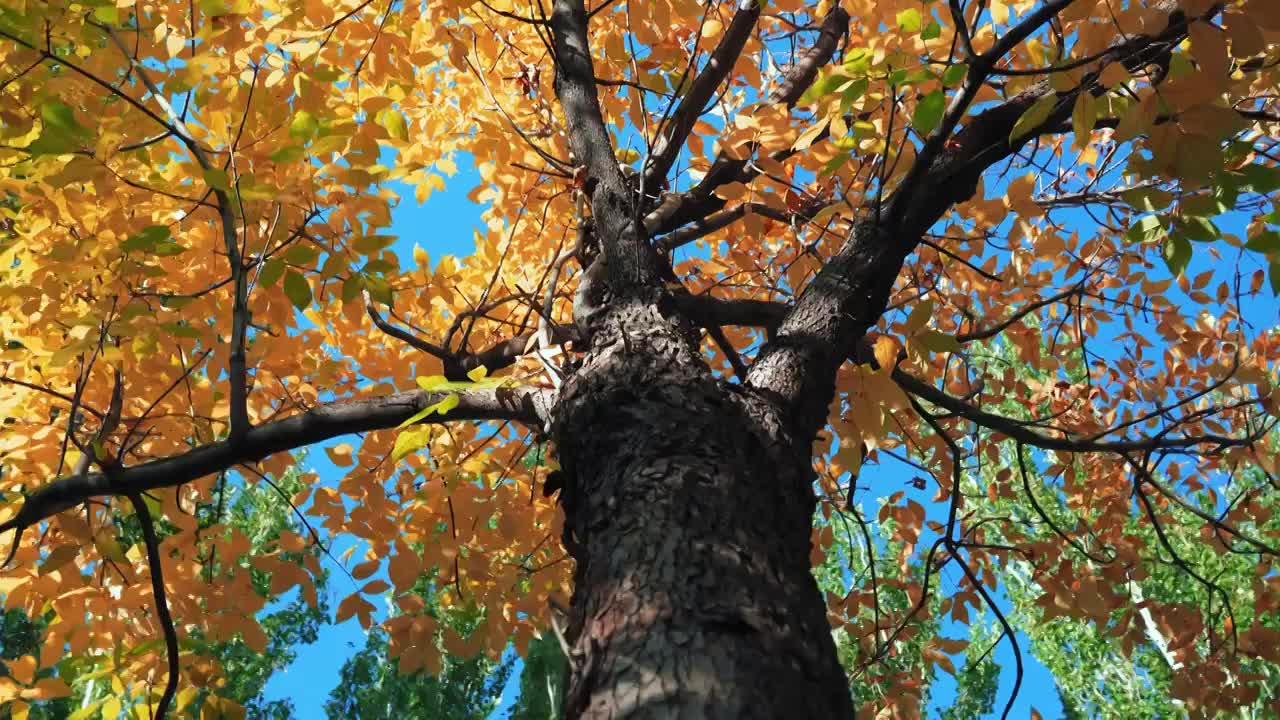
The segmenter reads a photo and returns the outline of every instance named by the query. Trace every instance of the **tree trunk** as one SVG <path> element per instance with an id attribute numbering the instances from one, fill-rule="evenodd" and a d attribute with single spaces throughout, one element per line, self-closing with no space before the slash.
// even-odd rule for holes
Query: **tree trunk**
<path id="1" fill-rule="evenodd" d="M 566 718 L 853 718 L 846 677 L 839 664 L 820 592 L 810 572 L 811 525 L 815 504 L 809 437 L 794 437 L 763 393 L 715 380 L 697 351 L 697 340 L 683 320 L 665 315 L 660 301 L 615 303 L 592 328 L 593 348 L 564 389 L 554 413 L 556 446 L 564 476 L 561 498 L 565 514 L 565 542 L 577 564 L 569 632 L 572 655 L 564 706 Z"/>

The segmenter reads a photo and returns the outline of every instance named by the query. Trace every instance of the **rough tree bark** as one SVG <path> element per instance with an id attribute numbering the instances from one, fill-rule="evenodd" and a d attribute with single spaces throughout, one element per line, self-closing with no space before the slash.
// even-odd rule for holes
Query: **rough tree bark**
<path id="1" fill-rule="evenodd" d="M 664 316 L 656 304 L 632 303 L 609 313 L 583 366 L 567 384 L 553 413 L 558 454 L 566 475 L 561 497 L 566 515 L 565 542 L 577 562 L 571 624 L 573 670 L 565 702 L 565 717 L 694 718 L 852 717 L 844 672 L 838 663 L 822 599 L 810 571 L 810 533 L 815 504 L 808 435 L 797 436 L 762 393 L 717 381 L 711 374 L 678 318 Z"/>

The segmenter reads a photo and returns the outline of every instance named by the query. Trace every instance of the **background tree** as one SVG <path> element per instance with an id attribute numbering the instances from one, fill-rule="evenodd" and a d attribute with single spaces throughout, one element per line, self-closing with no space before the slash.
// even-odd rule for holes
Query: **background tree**
<path id="1" fill-rule="evenodd" d="M 488 661 L 482 656 L 467 658 L 446 657 L 440 672 L 430 673 L 401 674 L 395 658 L 388 657 L 389 645 L 385 634 L 375 631 L 370 633 L 365 647 L 344 663 L 338 684 L 330 693 L 325 712 L 329 718 L 363 718 L 430 717 L 445 720 L 485 720 L 495 710 L 514 661 L 510 658 L 500 665 Z"/>
<path id="2" fill-rule="evenodd" d="M 0 9 L 0 295 L 3 530 L 11 549 L 0 584 L 6 606 L 46 622 L 39 662 L 0 681 L 0 698 L 25 702 L 72 692 L 54 661 L 129 654 L 110 674 L 148 714 L 189 709 L 218 684 L 206 645 L 238 637 L 265 648 L 258 582 L 318 603 L 316 537 L 288 531 L 256 550 L 244 535 L 202 528 L 196 509 L 216 502 L 228 476 L 279 478 L 294 462 L 288 451 L 355 434 L 359 443 L 325 446 L 345 477 L 327 484 L 306 473 L 291 502 L 328 533 L 357 541 L 349 574 L 362 584 L 335 611 L 372 627 L 377 599 L 392 594 L 387 647 L 403 671 L 440 666 L 440 654 L 500 658 L 510 640 L 523 655 L 541 625 L 569 645 L 563 716 L 850 717 L 855 707 L 843 658 L 870 687 L 855 694 L 866 710 L 910 715 L 922 705 L 924 680 L 966 647 L 937 633 L 986 609 L 1022 667 L 1016 622 L 1037 628 L 1050 617 L 1001 609 L 1000 586 L 1099 630 L 1132 662 L 1154 647 L 1168 660 L 1171 701 L 1204 716 L 1258 702 L 1271 681 L 1258 662 L 1277 661 L 1275 546 L 1277 332 L 1263 319 L 1265 284 L 1280 290 L 1277 143 L 1280 6 L 1270 0 L 841 0 L 720 3 L 553 0 L 416 3 L 361 0 L 152 2 L 11 3 Z M 465 261 L 400 247 L 386 229 L 404 183 L 422 200 L 461 162 L 476 163 L 486 221 Z M 823 595 L 810 569 L 834 543 L 837 511 L 865 522 L 866 584 Z M 466 637 L 442 627 L 414 589 L 425 575 L 438 585 L 440 606 L 475 608 L 482 620 Z M 966 485 L 1004 462 L 985 492 L 1019 511 L 986 516 Z M 1215 574 L 1240 555 L 1254 572 L 1247 588 L 1223 588 Z M 919 474 L 907 489 L 883 486 L 878 469 L 902 462 Z M 1179 586 L 1134 593 L 1163 563 L 1178 571 Z M 985 359 L 992 344 L 1013 353 L 1034 375 Z"/>
<path id="3" fill-rule="evenodd" d="M 324 579 L 319 582 L 317 601 L 269 595 L 274 577 L 267 573 L 256 573 L 252 579 L 254 593 L 270 601 L 255 618 L 262 635 L 251 634 L 210 642 L 197 631 L 181 639 L 186 650 L 203 655 L 203 662 L 192 671 L 208 679 L 204 689 L 190 688 L 185 693 L 192 710 L 207 706 L 210 710 L 245 713 L 256 718 L 283 720 L 295 717 L 290 700 L 267 700 L 262 693 L 270 676 L 288 666 L 304 646 L 315 641 L 320 625 L 327 623 L 328 607 L 323 595 Z M 27 673 L 43 665 L 40 675 L 65 681 L 64 696 L 27 704 L 28 718 L 117 717 L 146 694 L 135 692 L 126 684 L 127 672 L 121 672 L 124 660 L 162 645 L 159 639 L 109 655 L 63 658 L 40 654 L 49 645 L 43 635 L 54 615 L 50 613 L 33 620 L 19 609 L 9 609 L 0 632 L 0 657 Z M 248 542 L 251 554 L 278 542 L 283 533 L 302 530 L 286 499 L 302 487 L 295 467 L 280 478 L 251 484 L 222 483 L 212 501 L 197 506 L 195 513 L 202 533 L 220 533 L 226 540 Z M 141 530 L 128 518 L 117 518 L 126 542 L 140 540 Z M 158 531 L 160 538 L 168 537 L 171 528 Z M 319 553 L 314 545 L 303 552 Z"/>

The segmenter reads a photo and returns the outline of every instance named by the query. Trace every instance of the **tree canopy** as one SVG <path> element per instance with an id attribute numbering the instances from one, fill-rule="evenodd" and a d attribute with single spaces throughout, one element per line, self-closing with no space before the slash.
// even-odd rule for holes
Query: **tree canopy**
<path id="1" fill-rule="evenodd" d="M 138 716 L 197 712 L 220 685 L 227 641 L 261 652 L 270 642 L 267 602 L 291 592 L 315 609 L 327 565 L 353 580 L 334 613 L 372 628 L 379 603 L 391 603 L 369 662 L 439 676 L 457 658 L 499 658 L 563 631 L 555 617 L 573 604 L 569 643 L 582 642 L 585 537 L 640 504 L 670 507 L 643 492 L 583 498 L 579 436 L 628 422 L 630 403 L 667 393 L 667 386 L 618 389 L 599 418 L 578 411 L 608 348 L 666 335 L 600 320 L 638 298 L 690 332 L 702 373 L 798 441 L 816 500 L 811 552 L 853 698 L 873 714 L 918 715 L 934 671 L 976 673 L 968 703 L 985 704 L 983 652 L 993 642 L 1096 653 L 1118 671 L 1107 686 L 1061 685 L 1075 708 L 1096 709 L 1122 696 L 1121 681 L 1158 687 L 1178 710 L 1200 716 L 1265 702 L 1280 662 L 1277 492 L 1280 342 L 1272 296 L 1280 289 L 1280 4 L 1272 0 L 601 0 L 181 0 L 18 0 L 0 8 L 0 541 L 3 608 L 40 620 L 43 644 L 6 658 L 0 700 L 25 705 L 69 696 L 81 667 L 97 667 Z M 443 190 L 464 163 L 481 176 L 467 198 L 486 207 L 469 256 L 441 255 L 431 226 L 401 239 L 389 233 L 393 209 Z M 259 536 L 221 512 L 226 484 L 275 487 L 259 500 L 300 519 Z M 317 444 L 346 475 L 328 482 L 304 471 L 281 488 L 299 449 Z M 577 697 L 595 665 L 571 653 L 568 697 Z M 328 557 L 322 537 L 356 539 L 351 557 Z M 441 620 L 441 606 L 476 619 L 466 633 Z M 975 625 L 970 640 L 945 637 L 952 623 Z M 916 478 L 890 486 L 888 467 Z"/>

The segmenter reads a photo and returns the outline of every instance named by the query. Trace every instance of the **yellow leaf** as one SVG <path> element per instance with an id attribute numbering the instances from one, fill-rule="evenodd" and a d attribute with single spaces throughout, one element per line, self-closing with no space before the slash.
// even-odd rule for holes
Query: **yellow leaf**
<path id="1" fill-rule="evenodd" d="M 1019 118 L 1010 133 L 1009 139 L 1011 143 L 1023 140 L 1030 134 L 1038 129 L 1050 116 L 1058 101 L 1057 95 L 1050 93 L 1034 102 Z"/>
<path id="2" fill-rule="evenodd" d="M 99 553 L 102 558 L 119 563 L 128 563 L 129 561 L 123 549 L 113 536 L 111 537 L 104 533 L 101 533 L 94 537 L 94 544 Z"/>
<path id="3" fill-rule="evenodd" d="M 913 335 L 926 326 L 932 316 L 934 308 L 934 304 L 932 300 L 926 299 L 916 304 L 912 310 L 904 326 L 903 332 L 909 336 Z"/>
<path id="4" fill-rule="evenodd" d="M 427 426 L 402 431 L 396 438 L 392 452 L 392 462 L 398 462 L 405 457 L 426 447 L 430 444 L 433 429 Z M 434 411 L 431 407 L 427 409 Z"/>
<path id="5" fill-rule="evenodd" d="M 1072 119 L 1075 147 L 1082 148 L 1087 145 L 1097 116 L 1097 100 L 1091 93 L 1086 91 L 1079 94 L 1073 110 Z"/>
<path id="6" fill-rule="evenodd" d="M 487 368 L 483 366 L 479 366 L 465 373 L 472 382 L 478 383 L 487 376 Z"/>
<path id="7" fill-rule="evenodd" d="M 1213 78 L 1225 80 L 1230 67 L 1226 37 L 1224 32 L 1202 20 L 1190 24 L 1187 31 L 1191 42 L 1191 54 L 1204 73 Z"/>
<path id="8" fill-rule="evenodd" d="M 727 202 L 734 202 L 742 200 L 748 195 L 749 189 L 744 183 L 735 181 L 719 186 L 714 190 L 714 194 Z"/>
<path id="9" fill-rule="evenodd" d="M 395 110 L 388 109 L 383 111 L 380 123 L 387 131 L 389 136 L 397 140 L 404 141 L 408 139 L 408 125 L 403 114 Z"/>
<path id="10" fill-rule="evenodd" d="M 875 339 L 874 348 L 874 353 L 878 366 L 879 371 L 883 373 L 889 373 L 897 364 L 902 345 L 898 339 L 887 335 L 881 335 Z"/>
<path id="11" fill-rule="evenodd" d="M 448 380 L 443 376 L 428 376 L 416 378 L 416 384 L 420 389 L 428 391 L 434 390 L 447 384 Z"/>
<path id="12" fill-rule="evenodd" d="M 188 686 L 177 693 L 175 700 L 175 705 L 177 709 L 181 709 L 190 705 L 200 693 L 200 688 L 193 686 Z"/>
<path id="13" fill-rule="evenodd" d="M 924 330 L 917 335 L 917 338 L 924 347 L 933 352 L 939 353 L 944 352 L 957 352 L 961 349 L 961 345 L 955 337 L 944 333 L 932 330 Z"/>

